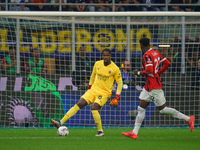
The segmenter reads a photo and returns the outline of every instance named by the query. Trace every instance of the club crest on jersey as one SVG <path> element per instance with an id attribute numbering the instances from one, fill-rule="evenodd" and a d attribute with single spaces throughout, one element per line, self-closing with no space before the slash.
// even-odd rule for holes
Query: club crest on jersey
<path id="1" fill-rule="evenodd" d="M 110 69 L 109 74 L 111 74 L 111 70 Z"/>
<path id="2" fill-rule="evenodd" d="M 97 97 L 99 98 L 97 99 L 102 99 L 102 95 L 101 95 Z"/>

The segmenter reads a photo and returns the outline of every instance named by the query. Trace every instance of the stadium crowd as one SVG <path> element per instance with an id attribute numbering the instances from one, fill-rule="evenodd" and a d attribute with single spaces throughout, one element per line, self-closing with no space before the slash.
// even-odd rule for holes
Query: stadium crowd
<path id="1" fill-rule="evenodd" d="M 146 4 L 146 0 L 114 0 L 114 4 L 111 0 L 61 0 L 61 4 L 59 0 L 0 0 L 1 4 L 0 6 L 0 10 L 21 11 L 81 11 L 79 12 L 85 11 L 89 11 L 93 12 L 96 11 L 103 12 L 108 11 L 106 12 L 113 11 L 182 11 L 189 12 L 200 11 L 200 0 L 192 0 L 188 1 L 184 0 L 167 0 L 167 3 L 165 2 L 166 0 L 150 0 L 150 4 Z M 19 3 L 23 3 L 24 4 L 19 4 Z M 181 5 L 184 4 L 186 5 Z"/>

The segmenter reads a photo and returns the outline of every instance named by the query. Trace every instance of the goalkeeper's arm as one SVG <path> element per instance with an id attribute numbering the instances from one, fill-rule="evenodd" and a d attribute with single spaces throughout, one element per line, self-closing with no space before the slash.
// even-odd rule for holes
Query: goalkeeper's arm
<path id="1" fill-rule="evenodd" d="M 90 78 L 89 85 L 93 85 L 94 81 L 95 81 L 96 73 L 96 62 L 93 68 L 92 74 Z"/>
<path id="2" fill-rule="evenodd" d="M 121 76 L 119 76 L 118 75 L 118 80 L 116 80 L 117 84 L 117 89 L 116 94 L 114 98 L 109 104 L 111 106 L 117 107 L 118 106 L 118 102 L 122 88 L 123 83 L 122 80 Z M 119 74 L 121 75 L 121 73 Z"/>

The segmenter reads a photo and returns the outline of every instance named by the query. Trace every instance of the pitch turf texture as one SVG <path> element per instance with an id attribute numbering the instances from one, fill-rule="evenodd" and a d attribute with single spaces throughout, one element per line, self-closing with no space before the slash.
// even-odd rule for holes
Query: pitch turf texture
<path id="1" fill-rule="evenodd" d="M 178 129 L 171 128 L 173 129 L 165 128 L 167 129 L 153 128 L 144 128 L 140 129 L 139 135 L 137 140 L 125 137 L 120 132 L 127 132 L 131 130 L 131 128 L 107 129 L 104 129 L 105 137 L 95 137 L 97 130 L 95 129 L 81 129 L 69 128 L 69 136 L 65 137 L 58 137 L 56 129 L 0 129 L 0 150 L 62 150 L 60 149 L 69 150 L 189 150 L 200 150 L 200 129 L 196 129 L 191 133 L 189 129 Z"/>

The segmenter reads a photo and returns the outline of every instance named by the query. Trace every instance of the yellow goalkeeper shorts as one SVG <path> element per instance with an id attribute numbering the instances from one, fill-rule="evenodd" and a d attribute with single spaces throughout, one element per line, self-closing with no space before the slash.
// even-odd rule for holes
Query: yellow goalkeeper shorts
<path id="1" fill-rule="evenodd" d="M 98 93 L 97 91 L 90 89 L 91 90 L 87 90 L 84 95 L 80 96 L 83 98 L 87 101 L 88 105 L 90 105 L 94 103 L 94 102 L 99 104 L 101 107 L 104 106 L 104 105 L 110 97 L 111 95 L 110 93 L 109 95 L 107 94 Z"/>

